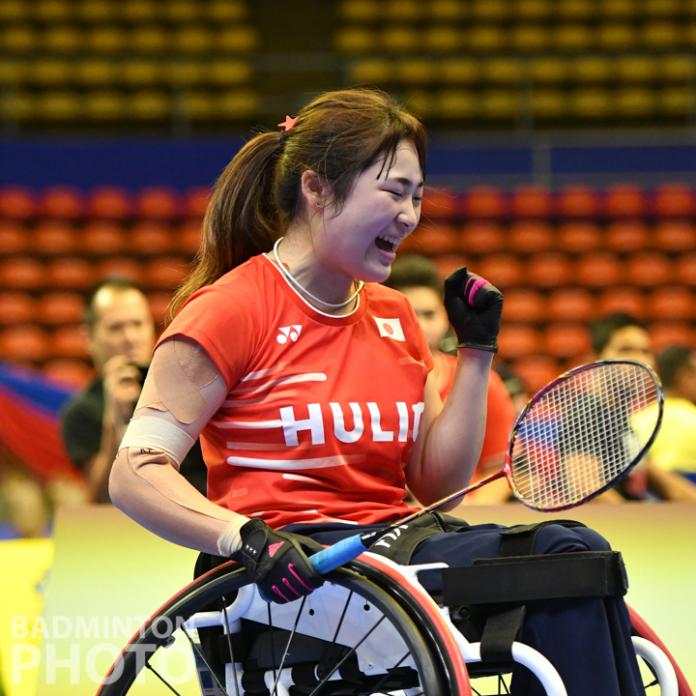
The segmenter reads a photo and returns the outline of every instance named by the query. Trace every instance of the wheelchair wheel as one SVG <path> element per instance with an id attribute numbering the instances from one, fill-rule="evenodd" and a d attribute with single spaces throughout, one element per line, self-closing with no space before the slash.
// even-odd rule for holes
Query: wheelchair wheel
<path id="1" fill-rule="evenodd" d="M 137 632 L 118 656 L 97 692 L 98 696 L 175 694 L 311 696 L 414 695 L 470 695 L 465 668 L 451 638 L 413 593 L 368 563 L 355 562 L 328 575 L 326 584 L 306 598 L 283 606 L 262 602 L 243 570 L 230 561 L 198 578 L 162 606 Z"/>

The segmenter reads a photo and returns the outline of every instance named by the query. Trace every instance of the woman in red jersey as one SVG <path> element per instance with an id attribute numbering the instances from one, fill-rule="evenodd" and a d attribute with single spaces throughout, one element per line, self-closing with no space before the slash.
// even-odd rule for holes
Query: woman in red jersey
<path id="1" fill-rule="evenodd" d="M 432 357 L 406 297 L 380 284 L 389 274 L 398 246 L 418 225 L 424 186 L 426 135 L 421 123 L 382 92 L 356 89 L 322 94 L 280 125 L 280 130 L 256 135 L 235 156 L 219 178 L 204 220 L 203 238 L 195 268 L 173 301 L 174 318 L 158 343 L 144 388 L 112 469 L 109 488 L 113 502 L 140 523 L 164 537 L 216 557 L 234 557 L 244 564 L 262 592 L 276 602 L 292 601 L 322 584 L 305 555 L 299 533 L 328 544 L 356 531 L 398 520 L 411 510 L 403 501 L 406 485 L 425 504 L 467 485 L 476 464 L 483 439 L 487 381 L 500 323 L 503 296 L 491 284 L 461 268 L 445 282 L 445 306 L 458 339 L 458 365 L 448 399 L 443 406 L 432 371 Z M 643 694 L 622 600 L 587 600 L 530 608 L 522 637 L 550 658 L 574 695 Z M 419 564 L 436 559 L 462 565 L 498 554 L 505 529 L 497 525 L 469 526 L 434 513 L 435 534 L 408 551 L 408 559 Z M 535 553 L 608 549 L 605 540 L 588 528 L 547 525 L 535 536 Z M 201 496 L 178 472 L 178 464 L 199 435 L 208 471 L 208 498 Z M 536 680 L 528 674 L 516 675 L 516 693 L 539 694 Z M 440 578 L 432 572 L 428 589 L 439 590 Z"/>

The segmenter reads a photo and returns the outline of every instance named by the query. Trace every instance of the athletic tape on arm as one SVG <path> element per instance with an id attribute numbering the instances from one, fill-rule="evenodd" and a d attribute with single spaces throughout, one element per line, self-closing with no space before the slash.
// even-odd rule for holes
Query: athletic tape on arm
<path id="1" fill-rule="evenodd" d="M 181 427 L 163 418 L 152 415 L 139 415 L 132 418 L 121 441 L 120 448 L 131 448 L 153 450 L 166 453 L 175 464 L 177 469 L 195 443 L 195 439 Z"/>

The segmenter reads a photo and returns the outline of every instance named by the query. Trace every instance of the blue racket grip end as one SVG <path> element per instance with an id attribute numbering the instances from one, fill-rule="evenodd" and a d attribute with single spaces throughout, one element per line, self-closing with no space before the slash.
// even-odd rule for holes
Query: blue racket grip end
<path id="1" fill-rule="evenodd" d="M 348 537 L 310 556 L 309 560 L 316 571 L 321 575 L 325 574 L 346 563 L 352 560 L 362 553 L 367 550 L 359 534 Z"/>

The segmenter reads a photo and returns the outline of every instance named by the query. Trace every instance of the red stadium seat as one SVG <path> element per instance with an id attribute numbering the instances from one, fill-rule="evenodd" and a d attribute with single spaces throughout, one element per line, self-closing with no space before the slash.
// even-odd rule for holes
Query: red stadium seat
<path id="1" fill-rule="evenodd" d="M 46 220 L 38 223 L 35 228 L 31 236 L 32 247 L 35 253 L 50 256 L 58 256 L 68 254 L 75 252 L 78 246 L 78 234 L 75 227 L 69 222 L 58 220 Z"/>
<path id="2" fill-rule="evenodd" d="M 144 189 L 136 196 L 135 209 L 136 215 L 142 218 L 161 220 L 171 220 L 177 218 L 180 214 L 180 205 L 176 192 L 170 189 L 163 187 L 153 187 Z"/>
<path id="3" fill-rule="evenodd" d="M 557 201 L 557 211 L 560 216 L 570 218 L 592 218 L 598 215 L 600 211 L 600 198 L 596 191 L 590 187 L 579 185 L 571 185 L 563 188 L 559 193 Z"/>
<path id="4" fill-rule="evenodd" d="M 546 304 L 545 299 L 541 293 L 532 290 L 524 289 L 512 289 L 505 294 L 503 310 L 503 321 L 533 323 L 546 321 Z"/>
<path id="5" fill-rule="evenodd" d="M 93 256 L 97 256 L 106 257 L 120 254 L 125 252 L 127 248 L 127 240 L 126 233 L 117 223 L 104 220 L 92 221 L 85 225 L 81 235 L 81 244 L 83 253 Z"/>
<path id="6" fill-rule="evenodd" d="M 24 227 L 18 223 L 6 220 L 0 220 L 0 254 L 2 256 L 22 253 L 27 250 L 29 246 L 30 236 L 29 231 Z"/>
<path id="7" fill-rule="evenodd" d="M 687 184 L 677 183 L 666 183 L 659 186 L 656 190 L 654 196 L 654 212 L 657 217 L 687 217 L 696 214 L 696 193 L 692 187 Z"/>
<path id="8" fill-rule="evenodd" d="M 673 274 L 674 270 L 672 264 L 667 256 L 651 252 L 644 252 L 633 255 L 628 259 L 626 267 L 627 280 L 632 284 L 640 287 L 651 288 L 673 281 Z"/>
<path id="9" fill-rule="evenodd" d="M 605 193 L 604 202 L 604 211 L 607 216 L 612 217 L 641 217 L 645 215 L 648 209 L 648 203 L 647 198 L 643 190 L 638 186 L 628 183 L 618 183 L 608 187 Z"/>
<path id="10" fill-rule="evenodd" d="M 583 255 L 578 259 L 574 269 L 574 276 L 576 281 L 584 287 L 593 288 L 602 288 L 620 283 L 623 277 L 623 267 L 615 255 L 609 253 L 595 252 L 595 253 Z"/>
<path id="11" fill-rule="evenodd" d="M 43 365 L 42 371 L 48 378 L 52 380 L 74 388 L 85 388 L 94 378 L 94 371 L 88 362 L 84 360 L 63 358 L 57 358 L 46 361 Z"/>
<path id="12" fill-rule="evenodd" d="M 84 199 L 80 192 L 75 189 L 68 187 L 56 186 L 45 190 L 39 201 L 38 210 L 39 214 L 43 217 L 49 218 L 73 220 L 83 217 L 86 209 Z"/>
<path id="13" fill-rule="evenodd" d="M 532 257 L 527 264 L 524 273 L 524 283 L 535 287 L 548 289 L 557 287 L 568 283 L 573 276 L 573 271 L 568 257 L 564 254 L 551 252 Z"/>
<path id="14" fill-rule="evenodd" d="M 84 307 L 83 309 L 84 302 L 81 294 L 72 292 L 49 292 L 40 297 L 36 304 L 35 320 L 45 324 L 55 325 L 74 324 L 82 323 Z"/>
<path id="15" fill-rule="evenodd" d="M 96 275 L 92 264 L 85 259 L 80 257 L 65 257 L 56 259 L 49 263 L 46 270 L 46 286 L 58 290 L 86 290 L 96 283 Z"/>
<path id="16" fill-rule="evenodd" d="M 433 260 L 439 272 L 440 276 L 443 280 L 460 267 L 468 264 L 464 256 L 460 254 L 448 254 L 436 257 Z"/>
<path id="17" fill-rule="evenodd" d="M 498 223 L 490 221 L 473 221 L 464 225 L 460 231 L 459 240 L 459 247 L 464 253 L 472 255 L 481 255 L 502 252 L 506 247 L 504 231 Z"/>
<path id="18" fill-rule="evenodd" d="M 684 286 L 659 287 L 649 294 L 648 312 L 650 317 L 653 321 L 673 320 L 682 321 L 689 321 L 696 318 L 696 299 L 693 288 Z"/>
<path id="19" fill-rule="evenodd" d="M 188 266 L 177 257 L 164 257 L 150 262 L 145 265 L 143 269 L 143 284 L 149 288 L 153 289 L 174 291 L 184 280 L 189 270 Z"/>
<path id="20" fill-rule="evenodd" d="M 40 289 L 44 286 L 45 278 L 45 270 L 43 264 L 31 257 L 17 257 L 0 261 L 0 287 L 19 290 L 35 290 Z"/>
<path id="21" fill-rule="evenodd" d="M 501 357 L 507 361 L 516 361 L 522 358 L 543 353 L 543 347 L 540 333 L 530 325 L 524 324 L 503 324 L 498 339 L 499 352 Z"/>
<path id="22" fill-rule="evenodd" d="M 173 235 L 173 246 L 172 250 L 183 255 L 192 257 L 198 251 L 202 236 L 202 226 L 200 221 L 189 221 L 180 226 Z"/>
<path id="23" fill-rule="evenodd" d="M 34 195 L 27 189 L 22 187 L 7 186 L 0 188 L 0 218 L 19 221 L 24 221 L 35 217 L 36 213 L 36 203 Z"/>
<path id="24" fill-rule="evenodd" d="M 658 224 L 654 236 L 654 244 L 657 249 L 666 253 L 683 253 L 692 251 L 696 253 L 696 228 L 693 223 L 685 221 L 665 221 Z"/>
<path id="25" fill-rule="evenodd" d="M 55 329 L 52 333 L 50 339 L 50 355 L 56 358 L 89 359 L 86 336 L 80 327 L 72 326 L 64 326 Z"/>
<path id="26" fill-rule="evenodd" d="M 696 347 L 696 332 L 691 324 L 684 322 L 675 322 L 671 323 L 655 323 L 650 325 L 649 329 L 653 350 L 658 352 L 671 345 L 684 345 Z"/>
<path id="27" fill-rule="evenodd" d="M 527 272 L 523 272 L 523 266 L 518 258 L 509 254 L 495 254 L 482 258 L 481 260 L 473 270 L 497 287 L 504 289 L 521 285 L 527 284 Z"/>
<path id="28" fill-rule="evenodd" d="M 559 323 L 548 326 L 543 336 L 543 345 L 544 351 L 556 359 L 573 363 L 580 363 L 584 361 L 591 350 L 589 333 L 585 324 Z"/>
<path id="29" fill-rule="evenodd" d="M 446 223 L 435 224 L 426 222 L 412 235 L 413 239 L 413 244 L 418 246 L 421 252 L 429 256 L 435 256 L 452 253 L 459 250 L 459 243 L 457 230 L 453 226 Z"/>
<path id="30" fill-rule="evenodd" d="M 641 319 L 646 315 L 647 309 L 647 303 L 642 291 L 640 289 L 632 287 L 620 287 L 616 288 L 607 288 L 600 294 L 597 304 L 597 311 L 598 317 L 620 312 L 626 313 L 635 317 Z"/>
<path id="31" fill-rule="evenodd" d="M 123 189 L 116 187 L 100 187 L 93 190 L 90 194 L 87 203 L 87 209 L 89 216 L 93 219 L 100 219 L 107 220 L 122 221 L 130 217 L 132 213 L 132 202 L 128 193 Z"/>
<path id="32" fill-rule="evenodd" d="M 589 290 L 582 288 L 560 288 L 552 291 L 547 303 L 547 318 L 552 322 L 573 321 L 588 322 L 596 311 L 596 305 L 592 294 Z"/>
<path id="33" fill-rule="evenodd" d="M 531 356 L 516 360 L 513 366 L 514 371 L 522 381 L 530 396 L 559 375 L 562 370 L 557 360 L 548 356 Z"/>
<path id="34" fill-rule="evenodd" d="M 644 250 L 649 247 L 650 232 L 643 222 L 636 220 L 615 222 L 608 227 L 606 235 L 606 241 L 607 245 L 612 251 L 622 254 L 626 254 Z"/>
<path id="35" fill-rule="evenodd" d="M 551 215 L 553 207 L 552 195 L 546 187 L 530 185 L 516 187 L 513 193 L 511 203 L 511 211 L 513 216 L 519 218 L 544 218 Z"/>
<path id="36" fill-rule="evenodd" d="M 185 217 L 197 220 L 202 220 L 205 214 L 212 193 L 209 188 L 199 187 L 188 190 L 184 196 L 182 203 L 182 213 Z"/>
<path id="37" fill-rule="evenodd" d="M 147 220 L 135 224 L 130 230 L 128 246 L 129 250 L 134 254 L 143 256 L 162 255 L 176 253 L 177 249 L 174 243 L 174 236 L 170 227 L 161 223 Z"/>
<path id="38" fill-rule="evenodd" d="M 2 329 L 0 333 L 0 353 L 5 361 L 26 365 L 41 361 L 48 355 L 49 347 L 49 342 L 45 333 L 41 328 L 31 325 L 22 325 Z"/>
<path id="39" fill-rule="evenodd" d="M 564 251 L 568 253 L 586 253 L 598 250 L 603 247 L 603 235 L 602 231 L 594 222 L 586 221 L 570 221 L 568 222 L 561 222 L 557 231 L 557 246 Z"/>
<path id="40" fill-rule="evenodd" d="M 34 299 L 31 294 L 23 292 L 0 292 L 0 324 L 5 325 L 9 325 L 34 322 L 36 315 L 36 304 Z"/>
<path id="41" fill-rule="evenodd" d="M 461 211 L 464 216 L 475 219 L 480 218 L 489 219 L 502 217 L 506 212 L 506 208 L 504 195 L 500 189 L 492 187 L 480 186 L 482 187 L 473 187 L 466 192 L 461 202 Z"/>
<path id="42" fill-rule="evenodd" d="M 509 231 L 507 242 L 508 248 L 516 253 L 529 254 L 537 254 L 550 251 L 554 245 L 554 236 L 550 227 L 547 223 L 539 221 L 531 221 L 530 220 L 513 223 Z"/>
<path id="43" fill-rule="evenodd" d="M 426 187 L 422 204 L 422 215 L 425 220 L 447 220 L 452 219 L 456 216 L 458 202 L 454 193 L 448 189 Z"/>
<path id="44" fill-rule="evenodd" d="M 96 276 L 98 281 L 108 278 L 115 277 L 125 278 L 130 280 L 137 285 L 143 285 L 143 269 L 140 262 L 132 258 L 126 257 L 111 257 L 103 260 L 96 266 Z"/>
<path id="45" fill-rule="evenodd" d="M 675 263 L 674 274 L 674 279 L 676 281 L 693 287 L 696 286 L 696 252 L 693 253 L 685 254 L 678 258 Z"/>

